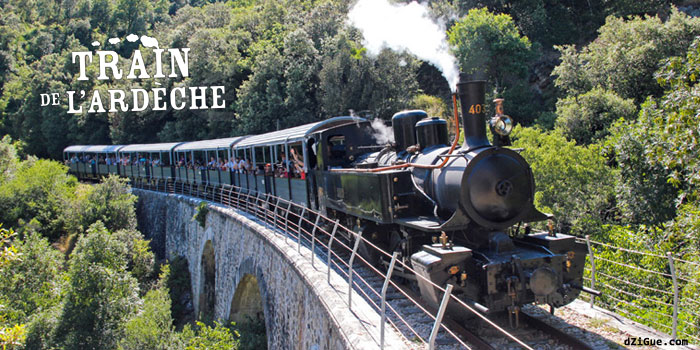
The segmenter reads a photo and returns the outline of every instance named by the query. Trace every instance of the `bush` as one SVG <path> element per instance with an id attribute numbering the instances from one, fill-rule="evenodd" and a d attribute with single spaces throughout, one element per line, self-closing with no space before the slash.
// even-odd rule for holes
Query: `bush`
<path id="1" fill-rule="evenodd" d="M 135 204 L 138 198 L 131 193 L 131 189 L 128 184 L 128 180 L 115 175 L 111 175 L 103 179 L 101 183 L 93 186 L 82 195 L 86 198 L 78 203 L 78 225 L 77 229 L 81 232 L 92 224 L 97 221 L 102 221 L 106 229 L 111 232 L 115 232 L 119 230 L 135 230 L 136 224 Z"/>
<path id="2" fill-rule="evenodd" d="M 61 271 L 64 260 L 62 254 L 51 247 L 46 239 L 35 232 L 29 231 L 22 239 L 14 241 L 13 245 L 19 254 L 19 258 L 9 263 L 0 276 L 0 299 L 4 299 L 2 311 L 5 315 L 5 320 L 12 323 L 25 323 L 29 321 L 30 316 L 56 306 L 60 301 L 62 284 Z"/>
<path id="3" fill-rule="evenodd" d="M 199 224 L 201 228 L 205 228 L 206 224 L 206 218 L 209 211 L 208 205 L 207 202 L 203 201 L 197 206 L 196 211 L 192 219 L 193 221 L 197 221 Z"/>
<path id="4" fill-rule="evenodd" d="M 142 310 L 125 324 L 125 334 L 119 344 L 119 348 L 125 350 L 158 349 L 172 349 L 177 341 L 170 312 L 171 302 L 169 297 L 167 288 L 159 288 L 150 291 L 144 296 Z"/>
<path id="5" fill-rule="evenodd" d="M 28 160 L 21 163 L 14 176 L 7 182 L 0 184 L 0 222 L 11 227 L 20 227 L 34 219 L 39 223 L 38 227 L 39 231 L 51 240 L 55 240 L 65 233 L 67 218 L 66 208 L 69 208 L 77 182 L 74 177 L 67 175 L 67 167 L 55 161 L 43 160 Z"/>
<path id="6" fill-rule="evenodd" d="M 605 159 L 601 156 L 599 145 L 577 146 L 573 141 L 569 141 L 558 131 L 545 132 L 534 128 L 525 128 L 518 126 L 513 133 L 513 147 L 524 148 L 521 154 L 529 163 L 534 174 L 536 187 L 535 204 L 540 211 L 553 213 L 557 221 L 557 231 L 581 234 L 601 231 L 601 225 L 609 219 L 614 200 L 613 187 L 614 171 L 605 165 Z"/>
<path id="7" fill-rule="evenodd" d="M 188 324 L 181 334 L 181 338 L 184 343 L 187 350 L 203 349 L 214 350 L 231 350 L 239 348 L 238 333 L 234 331 L 218 322 L 214 322 L 214 327 L 209 326 L 201 322 L 197 322 L 193 330 Z"/>
<path id="8" fill-rule="evenodd" d="M 556 127 L 569 139 L 573 139 L 579 144 L 587 145 L 605 139 L 609 134 L 609 129 L 613 122 L 621 118 L 629 119 L 636 115 L 636 107 L 632 99 L 622 99 L 613 92 L 604 90 L 600 88 L 596 88 L 581 95 L 565 97 L 557 102 L 557 114 Z"/>
<path id="9" fill-rule="evenodd" d="M 18 160 L 17 151 L 12 144 L 12 140 L 9 135 L 5 135 L 0 141 L 0 184 L 11 178 L 15 171 L 19 162 Z"/>
<path id="10" fill-rule="evenodd" d="M 659 139 L 650 128 L 645 127 L 645 123 L 640 120 L 629 122 L 622 119 L 611 128 L 612 135 L 606 142 L 606 150 L 619 169 L 616 184 L 616 196 L 622 216 L 626 223 L 659 226 L 672 219 L 676 214 L 676 200 L 678 196 L 679 189 L 667 181 L 672 172 L 658 161 L 651 159 L 647 144 L 651 139 Z"/>
<path id="11" fill-rule="evenodd" d="M 59 324 L 56 332 L 59 342 L 68 348 L 114 349 L 124 332 L 124 324 L 132 315 L 139 300 L 137 282 L 126 270 L 128 261 L 126 245 L 108 232 L 100 221 L 88 228 L 87 234 L 79 239 L 69 262 L 68 274 L 69 282 Z"/>
<path id="12" fill-rule="evenodd" d="M 149 288 L 151 283 L 154 282 L 155 258 L 154 254 L 150 249 L 149 240 L 144 240 L 142 234 L 136 230 L 119 230 L 113 234 L 117 239 L 125 244 L 127 248 L 128 266 L 128 271 L 138 280 L 141 291 L 145 293 Z"/>
<path id="13" fill-rule="evenodd" d="M 689 17 L 674 8 L 666 22 L 657 17 L 635 17 L 629 20 L 615 17 L 608 17 L 605 24 L 599 30 L 598 38 L 585 47 L 579 52 L 572 46 L 559 47 L 562 63 L 554 69 L 553 74 L 557 76 L 555 84 L 570 95 L 577 95 L 598 87 L 614 92 L 622 98 L 630 98 L 641 104 L 649 95 L 659 96 L 662 91 L 653 74 L 658 70 L 663 59 L 683 54 L 695 37 L 700 34 L 700 19 Z"/>

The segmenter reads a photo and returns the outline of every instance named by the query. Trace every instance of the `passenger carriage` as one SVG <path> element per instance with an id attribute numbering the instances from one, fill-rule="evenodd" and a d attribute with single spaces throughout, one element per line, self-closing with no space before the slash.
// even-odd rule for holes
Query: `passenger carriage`
<path id="1" fill-rule="evenodd" d="M 118 152 L 120 162 L 119 166 L 122 176 L 147 180 L 166 180 L 174 177 L 173 159 L 172 152 L 174 148 L 183 143 L 174 142 L 168 143 L 134 144 L 121 147 Z"/>
<path id="2" fill-rule="evenodd" d="M 316 139 L 321 132 L 338 126 L 368 124 L 367 119 L 356 117 L 342 116 L 291 128 L 248 137 L 233 146 L 233 155 L 247 160 L 254 170 L 241 175 L 238 185 L 245 190 L 271 194 L 311 208 L 317 208 L 317 202 L 315 184 L 313 172 L 319 156 L 326 153 L 317 152 Z M 283 152 L 288 160 L 284 165 L 283 173 L 287 176 L 275 176 L 275 169 L 270 173 L 265 171 L 265 166 L 269 164 L 273 166 L 282 162 L 281 156 Z M 294 175 L 292 150 L 297 153 L 303 164 L 303 176 Z"/>
<path id="3" fill-rule="evenodd" d="M 233 158 L 232 151 L 232 146 L 244 139 L 246 136 L 237 137 L 198 141 L 182 143 L 173 149 L 173 154 L 175 165 L 175 173 L 174 178 L 186 183 L 193 184 L 207 184 L 215 186 L 222 185 L 234 185 L 238 184 L 239 175 L 231 169 L 221 169 L 218 165 L 224 159 L 224 163 Z M 217 166 L 213 169 L 208 167 L 207 164 L 210 158 L 214 158 Z"/>
<path id="4" fill-rule="evenodd" d="M 75 145 L 66 147 L 63 152 L 63 161 L 69 166 L 70 172 L 74 173 L 80 178 L 97 179 L 108 174 L 120 174 L 118 165 L 103 161 L 109 157 L 117 158 L 117 153 L 124 145 Z"/>

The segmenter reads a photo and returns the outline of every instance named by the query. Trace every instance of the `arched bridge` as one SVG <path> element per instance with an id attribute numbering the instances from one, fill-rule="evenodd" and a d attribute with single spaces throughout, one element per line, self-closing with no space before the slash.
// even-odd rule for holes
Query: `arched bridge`
<path id="1" fill-rule="evenodd" d="M 191 280 L 193 309 L 198 318 L 226 320 L 241 322 L 248 317 L 264 320 L 269 349 L 379 349 L 381 341 L 379 313 L 363 298 L 356 296 L 352 299 L 352 308 L 348 308 L 348 286 L 346 278 L 333 271 L 329 273 L 324 261 L 317 256 L 312 266 L 310 247 L 297 244 L 294 238 L 273 229 L 272 216 L 267 223 L 245 212 L 212 202 L 200 207 L 202 200 L 192 196 L 133 188 L 139 199 L 137 207 L 140 228 L 152 242 L 155 252 L 170 259 L 181 256 L 187 259 Z M 386 327 L 384 348 L 411 348 L 412 344 L 393 327 Z"/>

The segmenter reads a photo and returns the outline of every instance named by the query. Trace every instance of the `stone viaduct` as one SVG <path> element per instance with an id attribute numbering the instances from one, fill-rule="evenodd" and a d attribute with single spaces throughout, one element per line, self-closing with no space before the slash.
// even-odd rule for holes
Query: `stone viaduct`
<path id="1" fill-rule="evenodd" d="M 361 297 L 353 297 L 352 310 L 347 307 L 347 282 L 334 272 L 328 285 L 325 263 L 316 258 L 315 268 L 310 263 L 310 251 L 304 247 L 298 254 L 297 245 L 248 214 L 213 203 L 207 203 L 209 208 L 204 227 L 193 219 L 201 200 L 186 196 L 134 189 L 133 193 L 138 196 L 137 213 L 141 230 L 151 241 L 155 252 L 169 259 L 181 256 L 187 259 L 191 280 L 194 311 L 196 315 L 207 315 L 219 320 L 241 321 L 247 316 L 264 318 L 269 349 L 378 349 L 380 316 Z M 386 327 L 386 348 L 406 348 L 410 346 L 402 336 L 391 327 Z"/>

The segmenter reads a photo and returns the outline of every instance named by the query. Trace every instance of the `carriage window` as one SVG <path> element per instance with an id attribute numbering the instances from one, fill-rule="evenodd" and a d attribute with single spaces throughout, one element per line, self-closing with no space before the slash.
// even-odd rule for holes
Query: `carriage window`
<path id="1" fill-rule="evenodd" d="M 345 141 L 345 135 L 335 135 L 329 137 L 328 142 L 330 158 L 335 158 L 337 159 L 344 158 L 346 154 Z"/>

